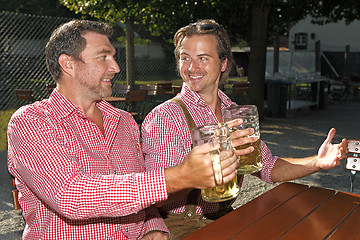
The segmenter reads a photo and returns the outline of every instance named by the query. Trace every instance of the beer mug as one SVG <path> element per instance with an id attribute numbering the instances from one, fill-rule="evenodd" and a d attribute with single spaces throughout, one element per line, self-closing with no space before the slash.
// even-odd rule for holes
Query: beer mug
<path id="1" fill-rule="evenodd" d="M 228 150 L 232 148 L 229 129 L 225 124 L 217 123 L 219 124 L 211 124 L 198 127 L 192 130 L 192 139 L 193 147 L 204 144 L 204 143 L 215 142 L 220 144 L 219 150 L 215 150 L 210 153 L 214 174 L 215 181 L 217 186 L 212 188 L 202 189 L 201 194 L 203 200 L 209 202 L 220 202 L 232 199 L 236 197 L 239 193 L 239 187 L 238 182 L 236 177 L 227 183 L 223 184 L 222 171 L 220 163 L 220 151 L 224 150 Z"/>
<path id="2" fill-rule="evenodd" d="M 259 118 L 257 107 L 254 105 L 236 105 L 225 109 L 224 115 L 224 119 L 227 124 L 229 121 L 241 118 L 244 122 L 240 125 L 230 128 L 230 132 L 236 131 L 238 129 L 254 128 L 254 133 L 248 137 L 258 137 L 258 140 L 256 142 L 243 145 L 236 147 L 237 150 L 242 149 L 248 148 L 250 146 L 254 146 L 254 151 L 249 154 L 238 156 L 239 161 L 238 174 L 251 174 L 260 171 L 262 168 L 262 164 L 261 145 L 260 141 Z"/>

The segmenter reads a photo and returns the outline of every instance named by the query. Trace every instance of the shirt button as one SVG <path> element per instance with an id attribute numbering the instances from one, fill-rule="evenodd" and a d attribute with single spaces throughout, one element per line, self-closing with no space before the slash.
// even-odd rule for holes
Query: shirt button
<path id="1" fill-rule="evenodd" d="M 192 217 L 192 213 L 188 212 L 190 213 L 187 213 L 187 215 L 189 218 Z"/>
<path id="2" fill-rule="evenodd" d="M 125 232 L 128 232 L 128 228 L 125 228 Z"/>
<path id="3" fill-rule="evenodd" d="M 115 171 L 114 169 L 113 174 L 116 174 L 116 170 Z"/>
<path id="4" fill-rule="evenodd" d="M 80 114 L 80 110 L 77 110 L 77 113 Z"/>

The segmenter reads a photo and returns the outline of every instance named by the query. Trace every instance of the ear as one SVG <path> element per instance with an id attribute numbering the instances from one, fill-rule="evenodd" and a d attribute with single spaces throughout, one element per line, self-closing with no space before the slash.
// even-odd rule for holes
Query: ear
<path id="1" fill-rule="evenodd" d="M 65 54 L 61 54 L 59 58 L 59 64 L 61 67 L 64 73 L 71 75 L 73 74 L 74 68 L 74 62 L 73 58 Z"/>
<path id="2" fill-rule="evenodd" d="M 227 60 L 227 58 L 223 60 L 221 64 L 221 72 L 225 72 L 225 71 L 227 67 L 228 58 Z"/>

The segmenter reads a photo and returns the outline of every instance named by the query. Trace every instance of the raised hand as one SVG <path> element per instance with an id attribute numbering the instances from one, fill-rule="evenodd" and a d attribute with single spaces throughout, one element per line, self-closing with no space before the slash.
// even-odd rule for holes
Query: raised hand
<path id="1" fill-rule="evenodd" d="M 316 166 L 320 169 L 322 169 L 327 170 L 339 165 L 348 152 L 348 144 L 346 139 L 344 139 L 338 144 L 332 144 L 331 142 L 334 136 L 335 136 L 336 131 L 333 127 L 329 132 L 327 137 L 319 149 L 318 154 L 318 156 Z"/>

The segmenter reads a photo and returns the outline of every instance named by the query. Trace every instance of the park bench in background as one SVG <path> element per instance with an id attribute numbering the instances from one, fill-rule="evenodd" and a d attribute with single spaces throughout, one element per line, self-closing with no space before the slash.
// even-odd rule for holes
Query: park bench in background
<path id="1" fill-rule="evenodd" d="M 15 89 L 16 96 L 19 103 L 19 106 L 22 106 L 24 102 L 28 104 L 29 103 L 31 103 L 35 101 L 35 99 L 33 91 L 30 89 Z"/>

